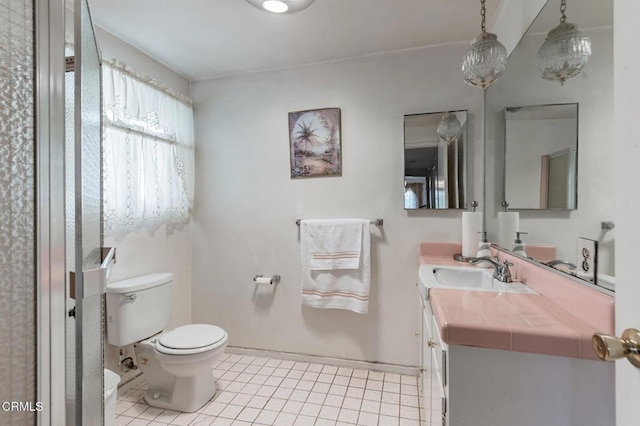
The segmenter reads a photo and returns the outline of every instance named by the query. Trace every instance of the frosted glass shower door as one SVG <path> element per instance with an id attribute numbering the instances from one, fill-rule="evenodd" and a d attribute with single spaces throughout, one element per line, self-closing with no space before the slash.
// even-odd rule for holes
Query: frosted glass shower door
<path id="1" fill-rule="evenodd" d="M 96 43 L 87 0 L 76 0 L 75 5 L 74 42 L 75 104 L 74 131 L 75 135 L 74 182 L 75 197 L 74 222 L 75 322 L 75 425 L 103 425 L 103 296 L 106 283 L 106 271 L 102 246 L 102 190 L 101 91 L 101 70 L 99 53 Z"/>

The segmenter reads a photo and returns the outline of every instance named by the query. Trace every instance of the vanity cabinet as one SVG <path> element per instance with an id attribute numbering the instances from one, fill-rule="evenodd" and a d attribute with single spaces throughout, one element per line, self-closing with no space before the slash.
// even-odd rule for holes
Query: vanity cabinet
<path id="1" fill-rule="evenodd" d="M 598 426 L 615 424 L 614 377 L 614 364 L 600 361 L 460 345 L 449 345 L 441 339 L 439 327 L 427 295 L 424 291 L 420 296 L 421 330 L 420 361 L 420 385 L 425 424 L 429 426 L 484 426 L 507 425 L 530 426 Z"/>
<path id="2" fill-rule="evenodd" d="M 421 336 L 421 376 L 422 406 L 424 407 L 425 425 L 444 426 L 448 425 L 447 416 L 447 354 L 448 348 L 441 338 L 434 319 L 429 302 L 421 298 L 422 331 Z"/>

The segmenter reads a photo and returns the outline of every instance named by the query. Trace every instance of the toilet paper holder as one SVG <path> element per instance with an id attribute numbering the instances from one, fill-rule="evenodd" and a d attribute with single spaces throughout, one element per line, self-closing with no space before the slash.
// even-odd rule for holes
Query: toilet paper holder
<path id="1" fill-rule="evenodd" d="M 269 284 L 271 285 L 279 283 L 281 279 L 281 275 L 274 275 L 271 277 L 265 277 L 261 274 L 258 274 L 254 276 L 253 281 L 257 284 Z"/>

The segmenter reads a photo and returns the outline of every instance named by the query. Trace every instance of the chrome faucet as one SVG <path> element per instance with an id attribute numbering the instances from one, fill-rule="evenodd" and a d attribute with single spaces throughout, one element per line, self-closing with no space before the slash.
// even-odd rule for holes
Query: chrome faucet
<path id="1" fill-rule="evenodd" d="M 561 265 L 565 266 L 572 271 L 576 269 L 576 265 L 571 262 L 563 260 L 552 260 L 543 264 L 552 267 L 556 269 L 556 265 Z"/>
<path id="2" fill-rule="evenodd" d="M 495 259 L 487 256 L 470 259 L 470 263 L 475 264 L 480 263 L 486 261 L 490 262 L 494 267 L 494 273 L 493 277 L 499 281 L 508 283 L 512 282 L 512 278 L 509 266 L 513 266 L 513 263 L 511 263 L 506 260 L 501 264 L 499 259 L 497 256 Z"/>

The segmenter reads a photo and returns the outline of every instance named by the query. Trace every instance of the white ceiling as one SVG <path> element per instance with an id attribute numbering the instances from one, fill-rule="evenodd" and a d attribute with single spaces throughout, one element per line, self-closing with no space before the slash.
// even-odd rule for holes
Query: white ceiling
<path id="1" fill-rule="evenodd" d="M 110 32 L 191 80 L 199 80 L 225 75 L 291 67 L 337 60 L 391 51 L 452 42 L 469 41 L 479 33 L 479 0 L 317 0 L 306 10 L 296 14 L 278 15 L 261 11 L 242 0 L 89 0 L 95 24 Z M 496 12 L 501 0 L 487 0 L 489 23 Z"/>

